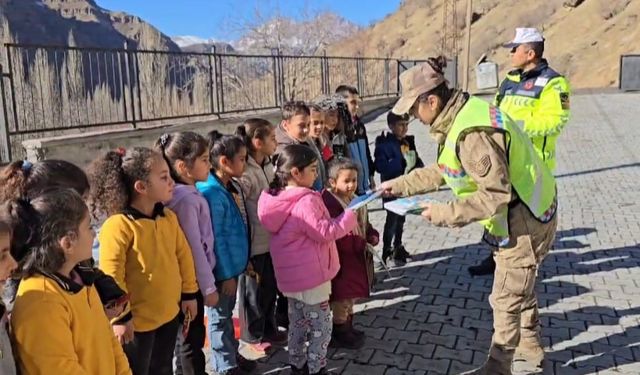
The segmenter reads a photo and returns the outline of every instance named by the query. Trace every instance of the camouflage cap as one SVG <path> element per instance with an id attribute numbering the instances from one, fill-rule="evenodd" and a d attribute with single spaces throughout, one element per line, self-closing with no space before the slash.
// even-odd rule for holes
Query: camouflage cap
<path id="1" fill-rule="evenodd" d="M 433 68 L 429 63 L 422 63 L 407 70 L 400 75 L 400 81 L 402 88 L 402 94 L 400 98 L 393 107 L 392 111 L 394 114 L 401 115 L 408 113 L 418 97 L 424 93 L 434 89 L 446 81 L 444 76 Z"/>

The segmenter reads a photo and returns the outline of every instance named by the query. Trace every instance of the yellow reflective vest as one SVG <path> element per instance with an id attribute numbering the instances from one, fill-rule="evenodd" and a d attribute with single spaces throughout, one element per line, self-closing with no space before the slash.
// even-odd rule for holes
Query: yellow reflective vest
<path id="1" fill-rule="evenodd" d="M 530 71 L 524 72 L 517 70 L 510 72 L 502 83 L 493 103 L 515 121 L 529 137 L 539 155 L 552 172 L 556 169 L 556 142 L 560 133 L 567 123 L 570 115 L 570 88 L 566 79 L 549 67 L 547 61 L 543 60 L 537 67 Z"/>
<path id="2" fill-rule="evenodd" d="M 480 128 L 491 128 L 504 133 L 507 145 L 507 157 L 509 174 L 512 186 L 519 199 L 526 205 L 534 216 L 544 223 L 552 219 L 557 207 L 556 198 L 556 182 L 550 171 L 538 156 L 527 136 L 518 125 L 499 109 L 480 99 L 471 96 L 467 102 L 458 113 L 443 145 L 439 147 L 438 165 L 445 181 L 457 198 L 462 199 L 476 192 L 477 188 L 476 182 L 465 172 L 457 153 L 457 146 L 460 135 L 471 130 Z M 508 206 L 491 216 L 479 222 L 485 227 L 485 240 L 493 245 L 504 246 L 509 243 Z"/>

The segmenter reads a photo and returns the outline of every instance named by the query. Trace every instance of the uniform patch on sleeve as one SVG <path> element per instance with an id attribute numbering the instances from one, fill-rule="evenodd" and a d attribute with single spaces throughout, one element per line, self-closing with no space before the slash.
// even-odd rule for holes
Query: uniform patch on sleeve
<path id="1" fill-rule="evenodd" d="M 480 177 L 485 177 L 489 172 L 491 168 L 492 164 L 489 155 L 484 155 L 477 161 L 473 161 L 469 164 L 471 164 L 472 171 Z"/>
<path id="2" fill-rule="evenodd" d="M 561 93 L 560 94 L 560 98 L 562 109 L 566 110 L 570 109 L 570 103 L 569 94 L 565 92 Z"/>

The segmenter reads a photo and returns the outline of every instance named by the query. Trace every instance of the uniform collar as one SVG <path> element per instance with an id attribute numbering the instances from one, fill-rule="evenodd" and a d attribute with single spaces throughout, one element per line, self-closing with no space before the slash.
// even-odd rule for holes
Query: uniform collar
<path id="1" fill-rule="evenodd" d="M 159 216 L 164 218 L 164 205 L 161 203 L 156 203 L 153 210 L 151 218 L 148 216 L 136 209 L 130 206 L 127 207 L 121 212 L 126 216 L 132 220 L 147 219 L 155 220 Z"/>
<path id="2" fill-rule="evenodd" d="M 509 75 L 512 76 L 518 77 L 520 81 L 524 81 L 533 78 L 535 78 L 541 75 L 541 73 L 549 67 L 548 61 L 545 59 L 541 59 L 540 63 L 536 67 L 529 71 L 525 72 L 521 69 L 517 69 L 510 72 L 509 71 Z"/>
<path id="3" fill-rule="evenodd" d="M 83 284 L 80 284 L 74 280 L 59 273 L 40 272 L 42 275 L 52 280 L 58 284 L 62 289 L 73 294 L 75 294 L 81 291 L 83 287 L 93 285 L 95 278 L 95 273 L 90 267 L 86 267 L 81 265 L 77 265 L 73 270 L 80 278 Z"/>
<path id="4" fill-rule="evenodd" d="M 469 98 L 469 94 L 460 90 L 455 90 L 450 99 L 441 112 L 434 121 L 430 128 L 430 134 L 439 144 L 443 144 L 453 124 L 458 113 L 465 104 Z"/>

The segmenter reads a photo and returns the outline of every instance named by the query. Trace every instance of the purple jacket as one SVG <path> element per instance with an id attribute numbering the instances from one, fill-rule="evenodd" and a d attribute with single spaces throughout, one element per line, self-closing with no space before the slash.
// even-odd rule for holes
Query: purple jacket
<path id="1" fill-rule="evenodd" d="M 314 288 L 334 278 L 340 267 L 335 241 L 346 235 L 357 226 L 357 217 L 353 211 L 347 210 L 336 218 L 331 218 L 322 200 L 320 193 L 304 188 L 298 187 L 282 191 L 275 195 L 268 191 L 263 191 L 258 201 L 258 217 L 265 229 L 271 233 L 270 248 L 278 287 L 282 292 L 289 293 L 300 292 Z"/>
<path id="2" fill-rule="evenodd" d="M 201 293 L 205 296 L 216 291 L 215 280 L 213 273 L 213 269 L 216 263 L 214 252 L 214 237 L 209 208 L 207 202 L 195 186 L 180 184 L 176 184 L 172 199 L 167 205 L 171 210 L 175 212 L 191 248 L 196 271 L 197 280 Z"/>

